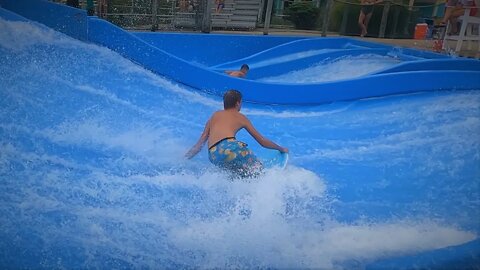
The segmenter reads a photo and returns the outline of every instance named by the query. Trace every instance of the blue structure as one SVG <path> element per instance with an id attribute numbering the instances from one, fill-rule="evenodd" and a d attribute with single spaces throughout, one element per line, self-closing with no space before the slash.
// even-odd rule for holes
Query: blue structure
<path id="1" fill-rule="evenodd" d="M 44 1 L 0 1 L 0 81 L 0 267 L 5 268 L 230 268 L 411 269 L 476 269 L 480 263 L 479 222 L 480 140 L 480 86 L 478 61 L 385 46 L 351 39 L 175 34 L 129 33 L 95 17 L 87 17 L 83 11 Z M 274 106 L 262 104 L 245 104 L 245 111 L 263 134 L 289 147 L 291 151 L 291 166 L 284 171 L 271 171 L 258 182 L 232 183 L 224 180 L 221 173 L 212 172 L 204 153 L 189 163 L 182 159 L 184 151 L 194 142 L 209 114 L 221 106 L 218 96 L 225 88 L 239 88 L 251 102 L 296 105 Z M 331 59 L 366 54 L 396 58 L 398 64 L 355 79 L 305 85 L 260 82 L 261 78 Z M 237 68 L 243 62 L 252 67 L 248 80 L 226 77 L 222 70 Z M 76 41 L 29 21 L 34 20 L 88 43 Z M 277 57 L 308 51 L 305 57 L 285 61 Z M 168 78 L 156 77 L 115 53 Z M 240 133 L 256 152 L 261 150 L 244 134 Z M 356 99 L 416 92 L 379 99 Z M 312 106 L 306 104 L 335 103 Z"/>
<path id="2" fill-rule="evenodd" d="M 466 90 L 480 88 L 480 61 L 467 59 L 456 59 L 443 55 L 406 49 L 398 50 L 390 46 L 371 43 L 345 38 L 316 38 L 245 36 L 206 35 L 139 33 L 129 33 L 104 20 L 93 17 L 87 18 L 85 12 L 51 4 L 45 1 L 12 1 L 2 0 L 2 6 L 28 18 L 41 22 L 50 27 L 79 39 L 89 41 L 109 48 L 152 71 L 194 88 L 218 95 L 231 88 L 241 90 L 246 101 L 268 104 L 317 104 L 406 93 L 451 89 Z M 289 71 L 304 68 L 323 61 L 333 61 L 341 57 L 354 56 L 363 54 L 390 55 L 403 61 L 390 68 L 353 79 L 321 83 L 298 84 L 290 83 L 266 83 L 254 79 L 282 74 Z M 248 80 L 229 77 L 222 72 L 226 69 L 238 69 L 243 62 L 252 66 Z M 278 63 L 260 66 L 257 64 L 289 54 L 311 52 L 308 56 Z M 415 81 L 413 85 L 398 82 Z M 46 16 L 36 10 L 46 10 Z M 196 62 L 198 55 L 202 55 L 202 59 Z"/>

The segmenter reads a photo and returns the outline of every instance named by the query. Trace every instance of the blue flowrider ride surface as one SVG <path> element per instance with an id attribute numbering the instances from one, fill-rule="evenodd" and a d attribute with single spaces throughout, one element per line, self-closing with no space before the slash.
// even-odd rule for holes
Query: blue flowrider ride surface
<path id="1" fill-rule="evenodd" d="M 229 176 L 213 167 L 204 151 L 185 163 L 184 154 L 197 139 L 210 115 L 221 107 L 222 99 L 146 70 L 147 63 L 121 57 L 118 53 L 95 44 L 81 42 L 2 8 L 17 9 L 30 18 L 51 19 L 50 27 L 75 20 L 63 33 L 82 39 L 87 34 L 81 26 L 93 18 L 84 21 L 80 9 L 60 12 L 65 6 L 46 1 L 0 0 L 0 165 L 0 269 L 162 268 L 181 269 L 199 268 L 340 269 L 478 269 L 480 254 L 480 205 L 480 88 L 464 91 L 444 85 L 446 90 L 314 106 L 267 106 L 245 102 L 242 110 L 263 134 L 291 150 L 292 160 L 287 170 L 269 170 L 253 181 L 225 181 Z M 462 84 L 457 77 L 446 76 L 447 72 L 462 74 L 473 66 L 445 56 L 434 63 L 412 61 L 380 72 L 375 76 L 409 74 L 418 79 L 411 71 L 416 70 L 428 81 L 403 80 L 408 87 L 451 80 L 450 85 Z M 279 45 L 276 49 L 250 57 L 257 62 L 257 71 L 266 67 L 264 59 L 297 47 Z M 197 74 L 176 62 L 160 61 L 152 56 L 150 64 L 166 65 L 172 72 Z M 339 69 L 323 68 L 337 76 L 361 69 L 352 63 Z M 248 136 L 244 136 L 255 155 L 262 157 L 265 151 Z M 273 95 L 262 89 L 252 88 L 251 97 L 269 99 Z M 381 95 L 392 86 L 384 79 Z M 425 57 L 423 53 L 405 50 L 412 56 Z M 306 56 L 319 57 L 323 52 L 314 51 Z M 309 47 L 317 42 L 297 42 Z M 364 89 L 358 87 L 351 90 L 362 94 Z M 466 82 L 479 82 L 477 76 Z M 291 95 L 302 95 L 291 88 Z"/>

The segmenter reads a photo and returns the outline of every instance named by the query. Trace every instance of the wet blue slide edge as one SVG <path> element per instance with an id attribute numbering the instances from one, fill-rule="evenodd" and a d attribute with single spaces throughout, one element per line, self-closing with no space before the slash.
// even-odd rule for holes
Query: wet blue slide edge
<path id="1" fill-rule="evenodd" d="M 480 70 L 441 70 L 431 71 L 419 70 L 404 72 L 387 73 L 347 80 L 326 83 L 308 84 L 290 84 L 266 83 L 253 80 L 234 78 L 198 63 L 192 63 L 145 42 L 137 36 L 127 32 L 103 20 L 95 18 L 89 18 L 89 40 L 118 52 L 127 58 L 157 73 L 196 89 L 220 96 L 225 91 L 232 88 L 240 90 L 243 94 L 245 101 L 268 104 L 281 104 L 300 105 L 326 103 L 347 100 L 352 100 L 366 98 L 425 91 L 452 89 L 464 90 L 469 89 L 480 89 Z M 409 82 L 415 81 L 415 84 L 404 84 L 405 80 Z M 452 62 L 456 59 L 447 59 Z M 214 42 L 216 36 L 212 35 Z"/>
<path id="2" fill-rule="evenodd" d="M 242 37 L 247 44 L 259 44 L 263 42 L 277 47 L 281 46 L 282 40 L 293 45 L 277 50 L 279 54 L 296 49 L 295 44 L 303 43 L 312 45 L 317 41 L 320 48 L 321 43 L 348 44 L 352 48 L 372 48 L 371 52 L 378 48 L 390 49 L 396 53 L 420 58 L 418 65 L 410 65 L 408 69 L 394 68 L 375 74 L 353 79 L 324 83 L 306 84 L 264 83 L 253 80 L 234 78 L 226 75 L 222 72 L 207 66 L 211 64 L 219 65 L 219 63 L 203 63 L 191 61 L 192 53 L 189 61 L 180 57 L 185 55 L 185 48 L 179 48 L 182 52 L 172 48 L 168 52 L 159 48 L 162 42 L 165 49 L 171 42 L 158 41 L 152 33 L 148 42 L 140 38 L 143 34 L 133 34 L 99 18 L 86 16 L 84 11 L 42 0 L 0 0 L 2 6 L 30 19 L 37 21 L 80 40 L 86 40 L 110 48 L 123 56 L 156 73 L 201 91 L 220 96 L 228 89 L 237 89 L 243 92 L 245 102 L 272 104 L 307 105 L 385 96 L 389 95 L 450 89 L 461 90 L 480 89 L 480 71 L 476 60 L 462 63 L 462 69 L 455 69 L 455 64 L 450 65 L 453 68 L 430 71 L 424 68 L 426 61 L 438 59 L 454 63 L 457 59 L 437 54 L 406 49 L 399 49 L 386 45 L 346 38 L 309 39 L 305 37 L 298 38 L 261 36 Z M 207 49 L 218 55 L 217 59 L 232 61 L 226 57 L 236 50 L 234 46 L 222 46 L 221 40 L 226 38 L 217 35 L 189 34 L 190 44 L 197 44 L 196 40 L 203 40 L 203 50 Z M 168 39 L 168 35 L 158 35 L 158 38 Z M 169 36 L 179 39 L 181 34 Z M 232 40 L 240 36 L 231 35 Z M 202 52 L 198 50 L 190 48 L 194 52 Z M 345 50 L 346 56 L 350 50 Z M 406 79 L 410 84 L 404 84 Z M 211 44 L 210 48 L 204 44 Z M 297 61 L 296 66 L 302 61 Z"/>
<path id="3" fill-rule="evenodd" d="M 175 55 L 189 62 L 197 63 L 207 67 L 211 67 L 230 62 L 236 61 L 282 44 L 297 40 L 305 39 L 304 37 L 286 36 L 274 36 L 266 39 L 262 38 L 252 38 L 252 35 L 247 35 L 215 34 L 213 40 L 210 34 L 186 33 L 143 32 L 131 32 L 134 36 L 138 37 L 151 45 L 167 52 Z"/>

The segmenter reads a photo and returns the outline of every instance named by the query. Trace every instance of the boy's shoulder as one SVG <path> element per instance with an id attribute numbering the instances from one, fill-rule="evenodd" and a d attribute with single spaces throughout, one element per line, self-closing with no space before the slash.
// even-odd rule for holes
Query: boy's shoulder
<path id="1" fill-rule="evenodd" d="M 245 115 L 240 112 L 237 112 L 239 117 L 242 119 L 247 120 L 248 119 Z"/>
<path id="2" fill-rule="evenodd" d="M 218 110 L 214 112 L 213 112 L 211 116 L 212 117 L 216 116 L 217 115 L 221 114 L 221 112 L 225 111 L 223 110 Z"/>
<path id="3" fill-rule="evenodd" d="M 231 117 L 232 115 L 237 116 L 239 116 L 243 118 L 246 118 L 246 116 L 240 112 L 236 110 L 228 110 L 222 109 L 224 110 L 219 110 L 213 113 L 212 117 L 217 115 L 221 117 Z"/>

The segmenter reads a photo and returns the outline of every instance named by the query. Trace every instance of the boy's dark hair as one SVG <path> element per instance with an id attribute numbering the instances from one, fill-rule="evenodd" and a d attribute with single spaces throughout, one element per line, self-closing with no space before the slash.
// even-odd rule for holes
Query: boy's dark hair
<path id="1" fill-rule="evenodd" d="M 236 103 L 242 100 L 242 95 L 239 91 L 231 89 L 225 92 L 223 97 L 224 105 L 224 109 L 228 109 L 233 108 L 236 106 Z"/>
<path id="2" fill-rule="evenodd" d="M 248 71 L 249 70 L 249 66 L 247 64 L 243 64 L 241 67 L 241 69 L 246 69 Z"/>

